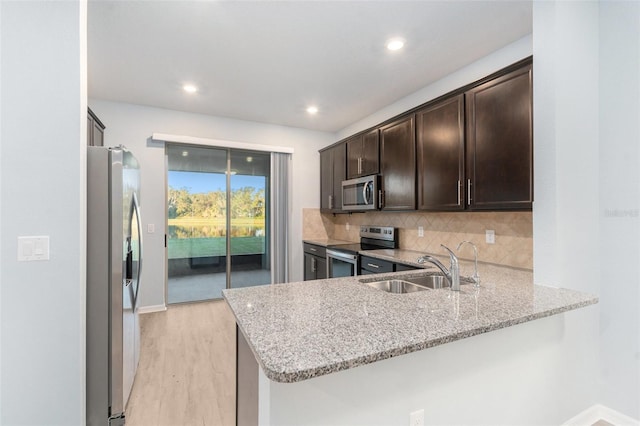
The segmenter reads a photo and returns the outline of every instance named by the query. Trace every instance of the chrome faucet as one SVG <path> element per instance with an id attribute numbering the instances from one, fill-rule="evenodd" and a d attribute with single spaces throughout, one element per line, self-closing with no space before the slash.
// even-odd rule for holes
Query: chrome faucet
<path id="1" fill-rule="evenodd" d="M 427 262 L 432 264 L 439 268 L 449 282 L 451 286 L 451 291 L 460 291 L 460 278 L 458 258 L 456 256 L 449 248 L 441 244 L 441 246 L 448 251 L 450 258 L 450 266 L 449 270 L 437 259 L 430 255 L 426 255 L 422 256 L 415 261 L 421 265 Z"/>
<path id="2" fill-rule="evenodd" d="M 471 245 L 474 251 L 474 275 L 471 277 L 473 278 L 475 287 L 479 287 L 480 285 L 480 279 L 478 271 L 478 264 L 477 266 L 478 259 L 478 255 L 477 248 L 475 244 L 469 241 L 466 240 L 459 243 L 456 250 L 459 251 L 461 247 L 464 243 Z"/>

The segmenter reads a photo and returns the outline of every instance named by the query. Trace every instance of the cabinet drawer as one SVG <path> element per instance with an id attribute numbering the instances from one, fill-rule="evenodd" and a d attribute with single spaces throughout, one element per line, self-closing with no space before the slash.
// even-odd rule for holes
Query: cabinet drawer
<path id="1" fill-rule="evenodd" d="M 326 256 L 326 248 L 321 246 L 316 245 L 307 243 L 303 243 L 303 251 L 307 253 L 323 258 L 327 257 Z"/>
<path id="2" fill-rule="evenodd" d="M 361 256 L 361 269 L 370 271 L 376 273 L 393 272 L 394 268 L 393 269 L 394 263 L 370 257 L 365 256 Z"/>

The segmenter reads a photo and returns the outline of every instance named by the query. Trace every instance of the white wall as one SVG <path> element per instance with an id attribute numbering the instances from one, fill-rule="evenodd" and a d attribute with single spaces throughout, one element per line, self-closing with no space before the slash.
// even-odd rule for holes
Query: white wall
<path id="1" fill-rule="evenodd" d="M 535 280 L 599 294 L 599 337 L 593 343 L 593 352 L 598 354 L 596 370 L 584 372 L 598 378 L 596 401 L 632 417 L 640 418 L 639 363 L 639 277 L 637 266 L 640 258 L 638 212 L 640 202 L 638 141 L 639 137 L 640 14 L 637 2 L 534 2 L 534 124 L 535 144 L 534 265 Z M 585 410 L 590 401 L 584 398 Z"/>
<path id="2" fill-rule="evenodd" d="M 599 93 L 600 97 L 599 162 L 599 218 L 600 230 L 599 253 L 602 266 L 600 273 L 600 310 L 601 403 L 640 420 L 640 171 L 640 2 L 600 2 L 600 42 Z"/>
<path id="3" fill-rule="evenodd" d="M 447 76 L 415 92 L 345 128 L 338 132 L 338 139 L 342 139 L 360 131 L 369 128 L 406 111 L 463 86 L 485 77 L 532 54 L 532 36 L 528 35 L 486 56 Z"/>
<path id="4" fill-rule="evenodd" d="M 155 224 L 156 234 L 144 234 L 145 254 L 145 269 L 141 292 L 141 305 L 145 307 L 165 305 L 164 279 L 165 275 L 164 228 L 166 217 L 164 144 L 149 140 L 153 133 L 164 133 L 267 145 L 286 146 L 295 148 L 292 158 L 292 180 L 293 184 L 292 201 L 290 267 L 290 281 L 302 281 L 303 258 L 301 249 L 302 233 L 302 208 L 319 208 L 319 157 L 318 150 L 334 141 L 335 135 L 320 132 L 170 110 L 94 99 L 90 99 L 89 105 L 105 125 L 105 146 L 123 144 L 129 148 L 141 163 L 141 203 L 143 230 L 147 230 L 147 224 Z"/>
<path id="5" fill-rule="evenodd" d="M 583 409 L 582 405 L 586 393 L 596 393 L 594 377 L 581 374 L 584 354 L 591 350 L 592 339 L 597 338 L 597 305 L 541 319 L 359 367 L 296 383 L 285 384 L 269 381 L 260 370 L 259 392 L 260 425 L 409 425 L 409 413 L 421 409 L 425 410 L 425 425 L 559 425 Z M 569 323 L 581 325 L 575 329 Z"/>
<path id="6" fill-rule="evenodd" d="M 85 244 L 86 81 L 86 2 L 13 2 L 1 1 L 0 37 L 2 41 L 0 130 L 1 148 L 0 172 L 2 215 L 0 219 L 1 279 L 1 371 L 0 424 L 78 425 L 84 423 L 85 361 Z M 17 236 L 50 235 L 50 261 L 17 262 Z"/>

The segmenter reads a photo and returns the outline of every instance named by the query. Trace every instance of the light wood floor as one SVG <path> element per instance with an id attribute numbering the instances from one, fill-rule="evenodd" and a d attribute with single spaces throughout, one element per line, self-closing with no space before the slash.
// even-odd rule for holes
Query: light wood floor
<path id="1" fill-rule="evenodd" d="M 131 396 L 126 411 L 126 426 L 156 426 L 201 425 L 222 426 L 235 424 L 235 322 L 232 314 L 224 301 L 212 301 L 193 304 L 172 306 L 165 312 L 140 315 L 141 331 L 141 350 L 139 366 Z"/>

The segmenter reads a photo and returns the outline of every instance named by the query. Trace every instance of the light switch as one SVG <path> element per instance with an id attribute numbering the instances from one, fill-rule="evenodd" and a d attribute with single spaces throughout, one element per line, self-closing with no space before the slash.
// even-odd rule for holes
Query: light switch
<path id="1" fill-rule="evenodd" d="M 18 237 L 18 261 L 27 261 L 48 260 L 50 259 L 49 244 L 49 236 L 27 236 L 23 237 Z"/>
<path id="2" fill-rule="evenodd" d="M 424 237 L 424 228 L 423 226 L 419 226 L 418 229 L 418 237 Z"/>

